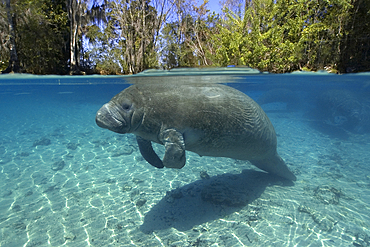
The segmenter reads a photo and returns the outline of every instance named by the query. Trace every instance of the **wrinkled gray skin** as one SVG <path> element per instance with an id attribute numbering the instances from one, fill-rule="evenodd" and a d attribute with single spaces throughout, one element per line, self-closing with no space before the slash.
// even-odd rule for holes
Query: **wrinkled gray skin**
<path id="1" fill-rule="evenodd" d="M 277 143 L 275 131 L 270 121 L 258 104 L 242 92 L 227 86 L 219 84 L 177 84 L 173 83 L 151 84 L 134 84 L 115 96 L 96 113 L 96 122 L 98 126 L 121 134 L 132 133 L 136 135 L 140 151 L 144 158 L 155 167 L 182 168 L 186 163 L 185 150 L 191 151 L 203 156 L 226 157 L 242 160 L 248 160 L 261 169 L 290 180 L 296 180 L 295 176 L 288 168 L 285 163 L 277 153 L 276 149 Z M 163 160 L 159 158 L 152 148 L 151 142 L 155 142 L 165 146 L 165 154 Z"/>

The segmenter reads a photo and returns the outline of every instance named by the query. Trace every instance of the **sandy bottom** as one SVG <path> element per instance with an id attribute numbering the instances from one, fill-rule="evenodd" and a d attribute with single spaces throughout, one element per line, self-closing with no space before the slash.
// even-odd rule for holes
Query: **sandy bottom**
<path id="1" fill-rule="evenodd" d="M 6 118 L 1 119 L 0 146 L 0 246 L 224 246 L 370 246 L 370 240 L 370 151 L 370 136 L 349 134 L 333 135 L 312 126 L 316 125 L 299 112 L 288 112 L 281 109 L 285 106 L 271 104 L 264 106 L 278 134 L 278 151 L 298 179 L 295 183 L 285 181 L 260 171 L 247 162 L 224 158 L 200 157 L 193 153 L 187 153 L 187 164 L 182 170 L 158 169 L 151 166 L 140 156 L 134 135 L 120 135 L 99 128 L 94 121 L 95 113 L 101 104 L 82 103 L 70 105 L 60 102 L 47 104 L 32 101 L 32 105 L 13 105 L 4 112 Z M 163 146 L 154 146 L 158 153 L 163 156 Z"/>

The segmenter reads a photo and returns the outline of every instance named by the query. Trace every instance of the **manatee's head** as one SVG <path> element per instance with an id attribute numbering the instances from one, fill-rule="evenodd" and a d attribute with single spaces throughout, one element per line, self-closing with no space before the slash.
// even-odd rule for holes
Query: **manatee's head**
<path id="1" fill-rule="evenodd" d="M 103 105 L 98 111 L 96 115 L 96 122 L 99 127 L 108 129 L 117 133 L 123 134 L 132 132 L 139 127 L 141 122 L 142 114 L 140 114 L 140 110 L 138 110 L 136 105 L 131 98 L 130 95 L 125 94 L 125 90 L 111 99 L 111 101 Z"/>

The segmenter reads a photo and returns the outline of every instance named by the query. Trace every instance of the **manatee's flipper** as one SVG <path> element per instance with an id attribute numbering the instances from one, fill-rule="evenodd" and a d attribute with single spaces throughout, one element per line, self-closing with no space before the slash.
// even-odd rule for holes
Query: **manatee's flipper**
<path id="1" fill-rule="evenodd" d="M 174 129 L 168 129 L 163 131 L 162 131 L 160 135 L 160 139 L 163 143 L 165 146 L 165 154 L 163 160 L 163 165 L 168 168 L 178 168 L 178 169 L 182 168 L 185 164 L 186 160 L 185 155 L 185 145 L 183 137 L 183 135 L 179 132 Z"/>
<path id="2" fill-rule="evenodd" d="M 289 169 L 282 158 L 276 153 L 275 155 L 267 159 L 261 160 L 255 160 L 251 161 L 252 164 L 261 169 L 268 172 L 287 179 L 294 181 L 296 181 L 296 177 Z"/>
<path id="3" fill-rule="evenodd" d="M 158 156 L 155 152 L 152 147 L 151 141 L 146 140 L 138 136 L 136 136 L 137 141 L 141 155 L 143 156 L 145 160 L 153 166 L 159 168 L 163 168 L 164 166 L 162 162 Z"/>

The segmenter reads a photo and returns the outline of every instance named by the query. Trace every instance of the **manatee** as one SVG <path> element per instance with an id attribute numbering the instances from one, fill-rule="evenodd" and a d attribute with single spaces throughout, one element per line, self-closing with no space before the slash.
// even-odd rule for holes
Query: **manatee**
<path id="1" fill-rule="evenodd" d="M 369 125 L 370 115 L 370 108 L 360 96 L 348 90 L 342 89 L 333 89 L 322 92 L 317 98 L 316 106 L 317 108 L 317 115 L 321 120 L 324 124 L 340 128 L 357 133 L 363 133 L 369 130 L 370 123 Z"/>
<path id="2" fill-rule="evenodd" d="M 187 84 L 165 83 L 133 84 L 115 96 L 98 110 L 96 117 L 97 125 L 120 134 L 133 133 L 136 137 L 140 152 L 146 161 L 157 168 L 182 168 L 186 163 L 185 150 L 194 152 L 202 156 L 227 157 L 242 160 L 248 160 L 254 165 L 263 170 L 287 179 L 296 181 L 296 177 L 289 169 L 277 152 L 277 140 L 274 128 L 266 114 L 256 102 L 243 93 L 231 87 L 220 84 L 196 83 Z M 165 153 L 162 161 L 152 148 L 152 142 L 158 143 L 165 146 Z"/>

